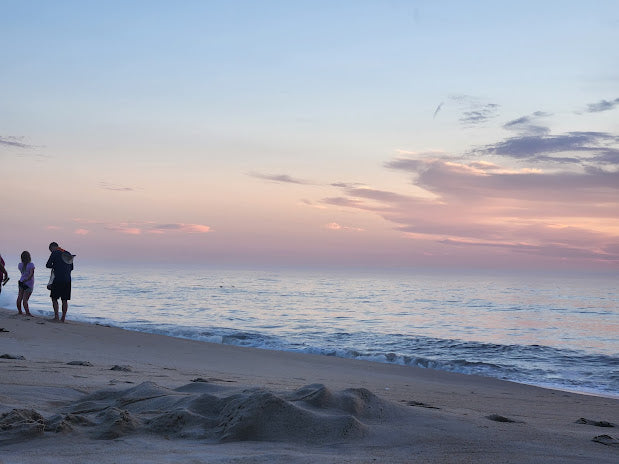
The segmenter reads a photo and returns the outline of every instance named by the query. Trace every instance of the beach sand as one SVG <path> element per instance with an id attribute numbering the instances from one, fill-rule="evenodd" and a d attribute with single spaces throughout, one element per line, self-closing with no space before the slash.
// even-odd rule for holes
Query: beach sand
<path id="1" fill-rule="evenodd" d="M 0 310 L 0 463 L 138 463 L 619 463 L 619 400 L 539 388 L 493 379 L 433 370 L 312 355 L 213 344 L 75 322 L 57 324 L 43 318 L 18 316 L 15 311 Z"/>

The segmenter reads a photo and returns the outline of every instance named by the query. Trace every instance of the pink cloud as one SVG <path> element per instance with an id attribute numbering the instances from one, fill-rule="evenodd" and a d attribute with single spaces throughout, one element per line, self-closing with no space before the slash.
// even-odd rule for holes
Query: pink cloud
<path id="1" fill-rule="evenodd" d="M 342 226 L 335 222 L 333 222 L 325 225 L 325 229 L 326 228 L 330 230 L 341 230 L 342 228 Z"/>
<path id="2" fill-rule="evenodd" d="M 329 230 L 340 231 L 355 231 L 359 232 L 364 231 L 364 229 L 355 227 L 343 226 L 335 222 L 332 222 L 325 225 L 325 228 Z"/>
<path id="3" fill-rule="evenodd" d="M 130 235 L 140 235 L 142 232 L 142 230 L 137 228 L 125 228 L 127 229 L 122 229 L 121 232 Z"/>
<path id="4" fill-rule="evenodd" d="M 139 235 L 143 232 L 140 228 L 134 227 L 127 227 L 119 226 L 117 227 L 106 227 L 106 229 L 119 232 L 124 234 L 131 235 Z"/>
<path id="5" fill-rule="evenodd" d="M 79 228 L 74 231 L 75 234 L 80 235 L 85 235 L 89 234 L 90 231 L 87 229 Z"/>
<path id="6" fill-rule="evenodd" d="M 165 224 L 149 224 L 148 227 L 151 232 L 162 233 L 172 232 L 193 233 L 207 233 L 211 231 L 211 227 L 206 225 L 198 224 L 174 223 L 167 223 Z"/>
<path id="7" fill-rule="evenodd" d="M 186 224 L 184 229 L 182 229 L 192 233 L 207 233 L 212 231 L 211 227 L 205 225 L 197 224 Z"/>

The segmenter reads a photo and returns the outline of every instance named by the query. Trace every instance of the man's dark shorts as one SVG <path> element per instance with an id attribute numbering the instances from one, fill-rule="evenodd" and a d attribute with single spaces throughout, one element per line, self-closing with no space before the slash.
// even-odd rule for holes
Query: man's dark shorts
<path id="1" fill-rule="evenodd" d="M 51 286 L 50 297 L 55 300 L 59 298 L 62 300 L 71 300 L 71 281 L 67 282 L 53 282 Z"/>

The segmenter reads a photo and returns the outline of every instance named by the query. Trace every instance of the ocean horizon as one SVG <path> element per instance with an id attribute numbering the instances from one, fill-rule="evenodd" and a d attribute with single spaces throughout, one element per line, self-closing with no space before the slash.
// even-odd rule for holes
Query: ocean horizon
<path id="1" fill-rule="evenodd" d="M 435 369 L 491 377 L 550 388 L 619 398 L 619 292 L 616 287 L 616 275 L 536 272 L 375 270 L 223 269 L 197 265 L 158 265 L 80 264 L 76 262 L 68 319 L 114 326 L 132 330 L 209 342 L 276 350 L 301 352 Z M 35 289 L 30 301 L 33 315 L 45 317 L 53 314 L 46 285 L 49 273 L 42 263 L 37 264 Z M 0 295 L 0 306 L 15 310 L 17 275 L 7 259 L 7 266 L 12 279 Z"/>

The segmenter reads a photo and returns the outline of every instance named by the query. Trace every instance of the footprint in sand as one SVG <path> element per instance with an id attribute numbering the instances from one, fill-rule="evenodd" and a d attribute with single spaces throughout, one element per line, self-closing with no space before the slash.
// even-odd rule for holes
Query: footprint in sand
<path id="1" fill-rule="evenodd" d="M 0 357 L 2 359 L 22 360 L 25 360 L 25 357 L 20 355 L 5 354 L 1 354 Z"/>
<path id="2" fill-rule="evenodd" d="M 590 425 L 600 427 L 605 427 L 610 428 L 615 427 L 615 424 L 611 423 L 607 421 L 597 421 L 584 418 L 581 418 L 574 422 L 580 424 Z"/>
<path id="3" fill-rule="evenodd" d="M 410 406 L 417 407 L 419 407 L 431 409 L 440 409 L 439 407 L 433 406 L 422 402 L 416 401 L 406 401 L 406 404 Z"/>
<path id="4" fill-rule="evenodd" d="M 619 440 L 615 439 L 612 437 L 608 435 L 600 435 L 593 438 L 592 441 L 605 445 L 615 447 L 619 447 Z"/>
<path id="5" fill-rule="evenodd" d="M 112 379 L 109 381 L 109 385 L 126 384 L 134 384 L 134 382 L 133 381 L 125 380 Z"/>
<path id="6" fill-rule="evenodd" d="M 131 366 L 125 365 L 123 366 L 119 365 L 115 365 L 109 369 L 113 371 L 132 372 L 132 370 Z"/>
<path id="7" fill-rule="evenodd" d="M 492 421 L 504 423 L 524 423 L 521 421 L 519 421 L 496 414 L 492 414 L 488 416 L 485 417 L 488 419 Z"/>

